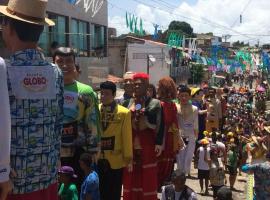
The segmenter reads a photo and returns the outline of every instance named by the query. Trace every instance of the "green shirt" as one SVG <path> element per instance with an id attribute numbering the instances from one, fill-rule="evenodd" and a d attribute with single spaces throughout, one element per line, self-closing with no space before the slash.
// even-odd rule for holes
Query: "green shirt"
<path id="1" fill-rule="evenodd" d="M 99 150 L 98 144 L 100 141 L 100 123 L 98 103 L 95 93 L 91 87 L 77 81 L 72 84 L 64 86 L 64 130 L 62 136 L 62 147 L 82 146 L 85 150 L 95 152 Z M 61 150 L 61 157 L 71 157 L 74 155 L 69 155 L 70 151 L 65 152 Z"/>
<path id="2" fill-rule="evenodd" d="M 62 183 L 58 192 L 58 196 L 59 195 L 61 200 L 78 200 L 78 192 L 75 184 L 71 184 L 67 186 L 64 185 L 64 183 Z"/>
<path id="3" fill-rule="evenodd" d="M 235 151 L 229 150 L 228 153 L 228 157 L 227 155 L 228 159 L 227 165 L 231 167 L 237 167 L 237 161 L 238 163 L 237 155 Z"/>

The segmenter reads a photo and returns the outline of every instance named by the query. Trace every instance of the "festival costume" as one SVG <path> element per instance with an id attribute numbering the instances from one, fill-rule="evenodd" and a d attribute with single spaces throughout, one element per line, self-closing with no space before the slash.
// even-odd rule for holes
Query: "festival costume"
<path id="1" fill-rule="evenodd" d="M 102 168 L 99 171 L 100 185 L 101 195 L 101 199 L 106 200 L 121 200 L 122 180 L 123 168 L 127 166 L 131 162 L 133 154 L 132 153 L 132 136 L 131 115 L 130 111 L 126 108 L 122 106 L 118 105 L 115 102 L 108 106 L 100 105 L 100 110 L 102 126 L 101 143 L 101 159 L 106 159 L 109 164 L 106 169 Z"/>
<path id="2" fill-rule="evenodd" d="M 63 79 L 62 74 L 57 66 L 49 63 L 44 59 L 44 55 L 34 49 L 27 49 L 13 54 L 7 62 L 9 94 L 10 98 L 11 128 L 11 167 L 17 175 L 11 179 L 13 183 L 13 188 L 12 195 L 9 195 L 8 200 L 57 200 L 57 177 L 61 135 L 63 122 Z"/>
<path id="3" fill-rule="evenodd" d="M 1 57 L 0 60 L 0 80 L 2 80 L 2 82 L 0 86 L 1 102 L 0 111 L 1 115 L 0 116 L 0 124 L 1 136 L 0 145 L 1 149 L 0 160 L 0 183 L 5 182 L 9 180 L 10 168 L 10 148 L 11 130 L 10 109 L 9 101 L 8 88 L 6 80 L 7 80 L 7 75 L 6 66 L 4 61 Z"/>
<path id="4" fill-rule="evenodd" d="M 179 148 L 179 133 L 177 117 L 177 111 L 176 104 L 172 102 L 161 102 L 162 109 L 163 113 L 164 125 L 164 141 L 163 143 L 164 149 L 161 155 L 158 159 L 158 185 L 160 188 L 165 181 L 169 181 L 172 172 L 176 154 L 178 152 Z"/>
<path id="5" fill-rule="evenodd" d="M 79 191 L 84 178 L 84 174 L 80 167 L 79 163 L 79 159 L 81 154 L 86 151 L 92 153 L 99 151 L 98 142 L 99 144 L 100 136 L 99 113 L 97 101 L 95 93 L 91 87 L 82 83 L 76 81 L 69 85 L 64 85 L 64 127 L 63 132 L 61 138 L 62 142 L 61 147 L 61 166 L 71 166 L 74 170 L 78 177 L 76 181 L 77 187 Z"/>
<path id="6" fill-rule="evenodd" d="M 190 173 L 191 165 L 192 160 L 195 148 L 195 142 L 197 138 L 195 138 L 195 134 L 198 130 L 198 108 L 192 105 L 184 105 L 186 106 L 177 105 L 178 113 L 178 122 L 180 130 L 180 133 L 186 145 L 185 149 L 180 150 L 178 154 L 177 155 L 177 162 L 178 168 L 181 172 L 186 173 Z"/>
<path id="7" fill-rule="evenodd" d="M 157 198 L 158 179 L 157 174 L 157 159 L 155 149 L 155 145 L 162 145 L 163 135 L 164 131 L 162 115 L 162 109 L 159 100 L 154 99 L 150 98 L 144 98 L 140 99 L 130 99 L 128 107 L 132 113 L 132 120 L 133 148 L 133 169 L 130 173 L 126 168 L 124 174 L 124 179 L 123 183 L 124 187 L 123 200 L 156 200 Z"/>
<path id="8" fill-rule="evenodd" d="M 211 100 L 210 105 L 212 107 L 212 111 L 210 112 L 208 112 L 206 119 L 206 131 L 211 132 L 212 132 L 212 128 L 216 128 L 218 130 L 220 127 L 220 123 L 222 119 L 222 109 L 220 101 L 217 99 L 209 99 Z M 212 116 L 209 116 L 210 115 Z"/>

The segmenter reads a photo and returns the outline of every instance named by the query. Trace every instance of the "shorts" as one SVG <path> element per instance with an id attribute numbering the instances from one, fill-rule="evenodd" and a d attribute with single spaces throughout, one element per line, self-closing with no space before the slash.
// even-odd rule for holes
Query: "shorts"
<path id="1" fill-rule="evenodd" d="M 227 166 L 228 172 L 229 170 L 229 175 L 233 175 L 233 176 L 237 175 L 237 167 Z"/>
<path id="2" fill-rule="evenodd" d="M 210 175 L 210 170 L 202 170 L 198 169 L 198 179 L 209 179 Z"/>

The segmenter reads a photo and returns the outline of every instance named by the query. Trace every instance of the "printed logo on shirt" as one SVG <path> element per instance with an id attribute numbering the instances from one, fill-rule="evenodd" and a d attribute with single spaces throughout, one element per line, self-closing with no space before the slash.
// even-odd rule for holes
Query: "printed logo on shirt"
<path id="1" fill-rule="evenodd" d="M 63 131 L 61 141 L 62 139 L 62 143 L 69 144 L 73 143 L 76 138 L 77 138 L 78 132 L 78 122 L 76 121 L 74 122 L 68 123 L 63 125 Z"/>
<path id="2" fill-rule="evenodd" d="M 31 74 L 33 73 L 27 73 L 24 78 L 22 82 L 23 85 L 27 90 L 35 92 L 44 91 L 48 85 L 48 81 L 45 76 L 44 77 L 41 73 L 37 73 Z"/>
<path id="3" fill-rule="evenodd" d="M 101 138 L 101 149 L 104 150 L 114 150 L 115 140 L 115 136 L 111 136 L 113 137 L 105 137 Z"/>
<path id="4" fill-rule="evenodd" d="M 78 93 L 74 92 L 66 91 L 65 89 L 64 94 L 64 107 L 67 108 L 76 108 L 78 100 Z"/>
<path id="5" fill-rule="evenodd" d="M 10 78 L 12 93 L 17 99 L 55 99 L 57 91 L 56 84 L 56 79 L 54 69 L 51 65 L 46 66 L 7 66 L 9 78 Z"/>

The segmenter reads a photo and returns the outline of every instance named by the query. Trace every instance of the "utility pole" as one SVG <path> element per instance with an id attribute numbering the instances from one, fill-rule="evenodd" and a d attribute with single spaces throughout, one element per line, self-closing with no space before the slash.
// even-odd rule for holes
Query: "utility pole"
<path id="1" fill-rule="evenodd" d="M 147 74 L 149 75 L 150 62 L 150 58 L 148 53 L 147 55 Z"/>

